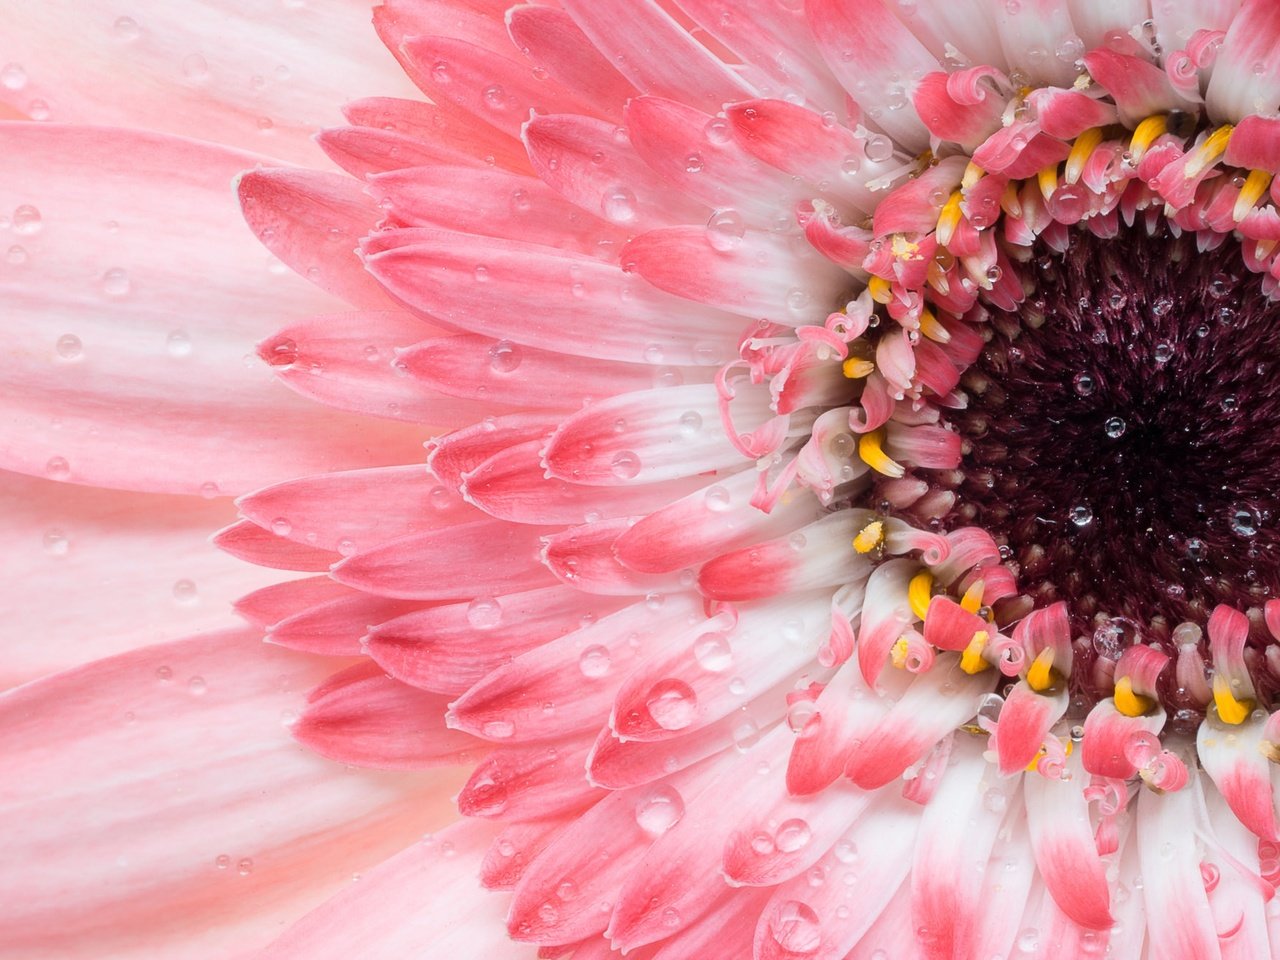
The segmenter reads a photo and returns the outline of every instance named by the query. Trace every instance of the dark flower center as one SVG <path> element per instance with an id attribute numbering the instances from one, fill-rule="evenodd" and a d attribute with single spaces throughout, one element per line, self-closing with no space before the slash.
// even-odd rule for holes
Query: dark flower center
<path id="1" fill-rule="evenodd" d="M 1023 588 L 1040 605 L 1066 599 L 1080 634 L 1094 636 L 1098 654 L 1113 656 L 1134 640 L 1165 641 L 1181 621 L 1202 624 L 1218 602 L 1246 609 L 1280 593 L 1280 308 L 1262 293 L 1263 278 L 1244 267 L 1238 241 L 1227 238 L 1214 250 L 1200 253 L 1194 237 L 1174 237 L 1163 224 L 1153 237 L 1140 225 L 1107 240 L 1076 230 L 1065 254 L 1039 243 L 1024 271 L 1035 287 L 1018 313 L 993 312 L 991 340 L 963 381 L 972 403 L 953 420 L 969 444 L 955 515 L 989 530 L 1018 567 Z"/>

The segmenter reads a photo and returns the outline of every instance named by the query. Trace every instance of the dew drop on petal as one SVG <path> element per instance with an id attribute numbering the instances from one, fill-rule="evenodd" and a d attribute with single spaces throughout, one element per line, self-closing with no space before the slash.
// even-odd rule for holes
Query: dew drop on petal
<path id="1" fill-rule="evenodd" d="M 706 490 L 704 494 L 704 501 L 708 509 L 713 512 L 726 512 L 731 506 L 731 495 L 728 489 L 719 485 L 714 485 Z"/>
<path id="2" fill-rule="evenodd" d="M 514 735 L 515 731 L 514 725 L 510 721 L 496 720 L 486 721 L 482 726 L 482 733 L 484 737 L 488 739 L 499 740 L 507 739 Z"/>
<path id="3" fill-rule="evenodd" d="M 622 451 L 614 455 L 611 461 L 611 471 L 616 478 L 623 480 L 631 480 L 638 476 L 641 470 L 641 462 L 638 456 L 630 451 Z"/>
<path id="4" fill-rule="evenodd" d="M 722 208 L 713 213 L 707 223 L 706 235 L 709 244 L 717 251 L 728 252 L 740 246 L 745 235 L 746 227 L 744 217 L 734 208 Z"/>
<path id="5" fill-rule="evenodd" d="M 45 467 L 47 476 L 56 480 L 66 480 L 70 475 L 70 465 L 66 458 L 59 456 L 54 456 L 47 461 Z"/>
<path id="6" fill-rule="evenodd" d="M 611 222 L 619 224 L 627 224 L 633 222 L 638 217 L 636 208 L 637 200 L 635 193 L 624 185 L 618 184 L 609 188 L 605 191 L 601 201 L 601 208 L 605 218 Z"/>
<path id="7" fill-rule="evenodd" d="M 673 787 L 667 784 L 658 784 L 639 799 L 635 808 L 635 819 L 640 828 L 651 837 L 661 836 L 677 823 L 684 815 L 684 804 L 680 793 Z"/>
<path id="8" fill-rule="evenodd" d="M 1106 420 L 1104 424 L 1104 431 L 1109 438 L 1116 439 L 1120 438 L 1126 432 L 1127 426 L 1125 420 L 1119 417 L 1111 417 Z"/>
<path id="9" fill-rule="evenodd" d="M 207 692 L 208 688 L 207 681 L 201 676 L 198 675 L 190 677 L 187 683 L 187 687 L 190 693 L 196 696 L 202 696 Z"/>
<path id="10" fill-rule="evenodd" d="M 732 653 L 728 640 L 723 633 L 713 632 L 703 633 L 695 642 L 694 647 L 695 659 L 702 668 L 710 672 L 724 672 L 732 663 Z"/>
<path id="11" fill-rule="evenodd" d="M 654 721 L 662 728 L 668 730 L 681 730 L 692 724 L 696 713 L 697 701 L 696 693 L 686 682 L 673 678 L 659 681 L 651 688 L 646 698 L 646 708 Z"/>
<path id="12" fill-rule="evenodd" d="M 126 271 L 119 267 L 108 269 L 103 275 L 101 283 L 102 292 L 108 296 L 118 298 L 128 295 L 132 288 L 132 283 Z"/>
<path id="13" fill-rule="evenodd" d="M 172 587 L 172 594 L 175 601 L 184 604 L 194 604 L 198 598 L 198 592 L 196 584 L 192 580 L 183 578 L 176 581 Z"/>
<path id="14" fill-rule="evenodd" d="M 19 63 L 10 62 L 0 69 L 0 85 L 9 90 L 20 90 L 25 86 L 28 80 L 27 75 L 23 67 Z"/>
<path id="15" fill-rule="evenodd" d="M 43 225 L 41 212 L 35 206 L 28 204 L 22 204 L 15 209 L 12 218 L 12 227 L 15 233 L 24 236 L 31 236 L 39 233 Z"/>
<path id="16" fill-rule="evenodd" d="M 603 677 L 609 672 L 611 665 L 611 656 L 608 649 L 601 645 L 593 645 L 586 648 L 581 652 L 578 662 L 580 671 L 585 677 L 593 679 Z"/>
<path id="17" fill-rule="evenodd" d="M 169 356 L 178 359 L 190 356 L 193 348 L 191 338 L 185 331 L 176 330 L 169 333 L 166 339 L 166 349 Z"/>
<path id="18" fill-rule="evenodd" d="M 69 361 L 79 359 L 83 353 L 83 346 L 79 337 L 73 334 L 65 334 L 58 338 L 55 347 L 56 353 L 61 359 Z"/>
<path id="19" fill-rule="evenodd" d="M 494 597 L 478 597 L 469 604 L 467 610 L 467 620 L 472 627 L 478 630 L 490 630 L 499 626 L 502 620 L 502 608 L 500 602 Z"/>
<path id="20" fill-rule="evenodd" d="M 1088 396 L 1092 394 L 1096 386 L 1094 378 L 1090 375 L 1086 373 L 1079 373 L 1073 379 L 1073 388 L 1076 393 L 1081 396 Z"/>
<path id="21" fill-rule="evenodd" d="M 778 946 L 789 954 L 805 956 L 816 953 L 822 944 L 822 933 L 819 918 L 813 908 L 799 901 L 789 900 L 780 904 L 773 912 L 769 922 L 769 934 Z"/>
<path id="22" fill-rule="evenodd" d="M 794 853 L 806 847 L 812 838 L 812 831 L 807 821 L 797 818 L 787 820 L 780 825 L 775 833 L 774 841 L 778 850 L 785 853 Z"/>
<path id="23" fill-rule="evenodd" d="M 69 550 L 69 541 L 65 533 L 61 529 L 53 528 L 46 531 L 43 536 L 43 547 L 46 553 L 55 556 L 65 556 Z"/>

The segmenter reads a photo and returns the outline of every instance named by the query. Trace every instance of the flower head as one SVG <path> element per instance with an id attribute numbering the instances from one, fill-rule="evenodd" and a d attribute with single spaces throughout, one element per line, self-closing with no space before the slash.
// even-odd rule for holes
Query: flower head
<path id="1" fill-rule="evenodd" d="M 1279 840 L 1271 768 L 1280 748 L 1271 707 L 1280 672 L 1275 474 L 1277 213 L 1280 14 L 1269 1 L 1227 5 L 807 0 L 737 6 L 713 1 L 418 4 L 393 0 L 373 11 L 376 30 L 429 101 L 372 96 L 347 106 L 348 126 L 322 131 L 318 143 L 346 174 L 263 166 L 237 180 L 244 216 L 268 249 L 353 310 L 299 319 L 259 344 L 259 357 L 300 394 L 333 407 L 433 427 L 423 463 L 303 476 L 250 493 L 218 544 L 254 564 L 316 573 L 245 596 L 239 610 L 280 646 L 348 661 L 315 690 L 291 732 L 306 747 L 345 764 L 401 770 L 472 759 L 457 805 L 475 823 L 400 857 L 287 932 L 267 956 L 325 956 L 320 941 L 344 916 L 415 909 L 405 878 L 476 872 L 485 888 L 465 909 L 506 911 L 504 952 L 550 956 L 825 958 L 1266 955 Z M 431 931 L 398 919 L 396 944 L 432 944 Z"/>

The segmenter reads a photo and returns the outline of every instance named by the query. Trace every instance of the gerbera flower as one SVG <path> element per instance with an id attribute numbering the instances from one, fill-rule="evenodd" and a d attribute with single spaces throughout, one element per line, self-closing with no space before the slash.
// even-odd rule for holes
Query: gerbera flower
<path id="1" fill-rule="evenodd" d="M 257 353 L 297 393 L 332 408 L 410 425 L 372 436 L 335 421 L 345 444 L 425 439 L 427 452 L 386 466 L 388 446 L 351 471 L 312 462 L 236 501 L 242 518 L 217 535 L 224 551 L 262 566 L 314 574 L 249 593 L 237 609 L 285 653 L 234 642 L 245 669 L 185 680 L 194 695 L 314 684 L 303 712 L 283 718 L 297 743 L 343 765 L 399 771 L 473 762 L 456 802 L 468 820 L 403 851 L 285 931 L 264 957 L 433 955 L 682 958 L 1262 957 L 1272 954 L 1272 900 L 1280 863 L 1271 763 L 1280 757 L 1280 724 L 1268 713 L 1280 677 L 1273 385 L 1280 233 L 1271 178 L 1280 168 L 1280 9 L 1273 4 L 815 0 L 737 5 L 708 0 L 565 0 L 559 5 L 391 0 L 373 11 L 374 28 L 426 99 L 358 98 L 317 142 L 345 173 L 259 165 L 236 182 L 246 222 L 281 261 L 348 306 L 288 321 Z M 352 796 L 308 817 L 282 808 L 306 776 L 280 772 L 281 787 L 246 815 L 293 823 L 267 850 L 282 873 L 375 834 L 385 847 L 426 786 L 410 774 L 351 774 Z M 12 694 L 11 710 L 59 697 L 64 724 L 84 724 L 90 668 Z M 174 679 L 164 646 L 108 661 L 153 685 Z M 264 724 L 262 707 L 211 738 L 228 758 Z M 224 851 L 207 863 L 209 881 L 253 870 L 257 858 Z M 254 756 L 252 774 L 271 784 L 279 748 Z M 64 479 L 77 468 L 61 455 L 40 462 Z M 195 662 L 226 639 L 187 641 Z"/>

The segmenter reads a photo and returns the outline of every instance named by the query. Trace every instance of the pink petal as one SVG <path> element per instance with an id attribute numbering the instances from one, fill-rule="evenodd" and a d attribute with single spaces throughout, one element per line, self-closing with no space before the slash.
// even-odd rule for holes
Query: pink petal
<path id="1" fill-rule="evenodd" d="M 1090 74 L 1113 98 L 1124 122 L 1133 126 L 1149 116 L 1182 107 L 1186 103 L 1175 93 L 1166 73 L 1157 66 L 1138 57 L 1103 48 L 1090 49 L 1083 59 Z"/>
<path id="2" fill-rule="evenodd" d="M 1280 40 L 1280 9 L 1266 0 L 1246 0 L 1232 18 L 1215 61 L 1205 96 L 1207 111 L 1218 122 L 1237 122 L 1252 114 L 1271 115 L 1280 104 L 1280 60 L 1275 53 Z"/>
<path id="3" fill-rule="evenodd" d="M 1164 726 L 1166 715 L 1162 707 L 1157 706 L 1153 714 L 1149 716 L 1130 717 L 1120 713 L 1115 707 L 1114 700 L 1109 698 L 1095 705 L 1085 720 L 1083 739 L 1081 743 L 1081 758 L 1085 770 L 1095 775 L 1120 779 L 1126 779 L 1136 774 L 1136 768 L 1128 757 L 1126 747 L 1133 736 L 1144 731 L 1159 735 Z"/>
<path id="4" fill-rule="evenodd" d="M 799 727 L 798 736 L 791 750 L 787 772 L 787 788 L 792 794 L 809 795 L 825 789 L 841 776 L 851 753 L 861 742 L 866 730 L 872 729 L 887 712 L 893 701 L 874 694 L 866 685 L 856 661 L 851 660 L 842 665 L 820 693 L 813 709 L 797 710 L 788 718 L 788 723 Z"/>
<path id="5" fill-rule="evenodd" d="M 1197 737 L 1197 750 L 1201 764 L 1238 819 L 1259 838 L 1273 843 L 1277 841 L 1277 822 L 1270 762 L 1260 749 L 1265 735 L 1266 719 L 1250 717 L 1238 726 L 1230 726 L 1214 720 L 1201 722 Z"/>
<path id="6" fill-rule="evenodd" d="M 492 164 L 517 173 L 529 173 L 528 160 L 519 142 L 464 114 L 446 110 L 432 103 L 389 97 L 369 97 L 345 103 L 342 110 L 349 122 L 370 132 L 385 132 L 395 137 L 397 143 L 412 144 L 415 151 L 421 151 L 426 162 L 450 165 L 467 164 L 484 167 Z M 415 164 L 398 163 L 388 169 Z"/>
<path id="7" fill-rule="evenodd" d="M 682 100 L 703 109 L 715 111 L 725 102 L 743 99 L 752 95 L 751 87 L 693 37 L 653 0 L 564 0 L 565 8 L 599 50 L 641 93 Z M 618 30 L 618 24 L 626 22 L 626 30 Z"/>
<path id="8" fill-rule="evenodd" d="M 332 656 L 359 656 L 363 654 L 362 641 L 372 625 L 393 619 L 423 608 L 424 604 L 416 601 L 393 600 L 369 595 L 343 587 L 350 594 L 309 606 L 300 603 L 285 617 L 269 624 L 264 640 L 290 649 Z"/>
<path id="9" fill-rule="evenodd" d="M 310 572 L 326 571 L 341 558 L 338 553 L 295 542 L 268 529 L 263 528 L 248 520 L 241 520 L 218 532 L 211 542 L 221 550 L 249 563 L 276 569 Z"/>
<path id="10" fill-rule="evenodd" d="M 1050 694 L 1036 692 L 1024 681 L 1019 681 L 1006 696 L 1005 702 L 1001 709 L 995 736 L 1000 772 L 1008 776 L 1023 770 L 1034 761 L 1052 726 L 1064 715 L 1069 704 L 1069 695 L 1065 687 Z"/>
<path id="11" fill-rule="evenodd" d="M 588 783 L 585 772 L 585 762 L 590 745 L 590 740 L 498 748 L 476 766 L 458 798 L 459 811 L 465 816 L 528 820 L 574 814 L 604 798 L 607 792 Z"/>
<path id="12" fill-rule="evenodd" d="M 614 554 L 614 545 L 621 534 L 634 523 L 634 518 L 622 517 L 608 520 L 601 520 L 573 527 L 545 538 L 542 560 L 557 578 L 581 592 L 609 596 L 659 595 L 687 587 L 687 575 L 683 582 L 680 574 L 650 574 L 633 571 L 621 564 Z"/>
<path id="13" fill-rule="evenodd" d="M 483 746 L 472 736 L 444 727 L 446 697 L 424 692 L 388 677 L 379 666 L 366 661 L 329 678 L 308 696 L 308 705 L 292 728 L 293 737 L 320 755 L 345 764 L 377 768 L 407 770 L 474 762 Z"/>
<path id="14" fill-rule="evenodd" d="M 362 876 L 360 880 L 307 915 L 261 954 L 261 960 L 347 960 L 354 955 L 366 960 L 403 960 L 407 957 L 450 956 L 473 956 L 491 960 L 533 960 L 534 950 L 508 940 L 502 923 L 506 899 L 482 890 L 476 882 L 475 866 L 495 828 L 471 819 L 424 838 Z M 424 896 L 424 891 L 435 891 L 438 895 Z"/>
<path id="15" fill-rule="evenodd" d="M 1083 789 L 1078 776 L 1070 780 L 1053 780 L 1032 772 L 1024 777 L 1024 792 L 1032 848 L 1039 871 L 1057 906 L 1072 920 L 1089 929 L 1104 930 L 1111 927 L 1110 898 L 1105 865 L 1098 855 Z"/>
<path id="16" fill-rule="evenodd" d="M 540 646 L 493 670 L 454 703 L 452 722 L 461 729 L 488 736 L 503 732 L 514 741 L 554 738 L 599 728 L 601 716 L 606 716 L 619 685 L 640 658 L 660 652 L 670 635 L 680 638 L 682 630 L 702 621 L 701 603 L 691 594 L 675 594 L 630 606 Z M 541 708 L 544 703 L 554 703 L 556 709 L 549 713 Z"/>
<path id="17" fill-rule="evenodd" d="M 264 9 L 218 0 L 140 8 L 135 13 L 99 0 L 61 0 L 16 12 L 6 19 L 6 59 L 22 66 L 24 81 L 0 90 L 0 100 L 25 114 L 42 101 L 54 121 L 152 129 L 161 133 L 192 137 L 312 165 L 324 163 L 311 140 L 314 129 L 339 121 L 338 107 L 351 91 L 375 89 L 393 93 L 413 92 L 368 28 L 368 12 L 337 0 L 320 0 L 297 9 L 278 3 Z"/>
<path id="18" fill-rule="evenodd" d="M 398 298 L 414 309 L 476 333 L 514 339 L 519 343 L 576 355 L 634 362 L 693 364 L 721 361 L 742 330 L 742 319 L 710 310 L 700 310 L 629 277 L 614 265 L 521 242 L 433 231 L 431 243 L 419 242 L 373 254 L 368 259 L 369 270 Z M 517 299 L 524 305 L 527 322 L 514 331 L 509 321 L 510 304 Z M 486 282 L 474 283 L 476 265 L 487 267 Z M 601 311 L 609 312 L 609 323 L 600 323 Z"/>
<path id="19" fill-rule="evenodd" d="M 418 534 L 413 534 L 349 557 L 333 567 L 333 576 L 341 582 L 383 596 L 410 599 L 454 599 L 497 594 L 548 585 L 552 575 L 536 560 L 543 528 L 511 525 L 500 521 L 486 519 Z"/>
<path id="20" fill-rule="evenodd" d="M 457 488 L 462 484 L 462 475 L 478 467 L 491 457 L 511 447 L 536 439 L 546 439 L 554 430 L 559 421 L 536 412 L 515 414 L 485 420 L 427 442 L 429 470 L 450 487 Z"/>
<path id="21" fill-rule="evenodd" d="M 410 456 L 419 439 L 407 430 L 321 409 L 285 395 L 264 366 L 242 362 L 254 342 L 269 333 L 275 316 L 335 308 L 337 303 L 292 275 L 275 275 L 227 196 L 230 179 L 258 158 L 211 145 L 128 131 L 7 123 L 0 127 L 0 202 L 7 209 L 29 204 L 41 213 L 37 232 L 19 238 L 29 260 L 6 274 L 4 291 L 23 319 L 10 329 L 10 346 L 0 367 L 14 415 L 5 429 L 1 467 L 111 487 L 194 493 L 210 482 L 227 495 L 300 473 L 386 463 Z M 217 281 L 191 296 L 191 264 L 200 263 Z M 96 170 L 91 182 L 82 175 L 86 163 Z"/>
<path id="22" fill-rule="evenodd" d="M 280 577 L 226 556 L 208 543 L 208 531 L 231 522 L 235 515 L 228 501 L 104 490 L 56 484 L 51 481 L 0 471 L 0 541 L 7 545 L 0 568 L 10 584 L 18 584 L 7 607 L 5 657 L 0 672 L 0 689 L 96 659 L 193 632 L 236 625 L 227 608 L 236 596 Z"/>
<path id="23" fill-rule="evenodd" d="M 994 8 L 996 24 L 1009 67 L 1026 75 L 1035 86 L 1050 85 L 1069 88 L 1075 80 L 1076 68 L 1070 57 L 1059 57 L 1057 52 L 1068 38 L 1076 36 L 1067 0 L 1020 0 L 1018 5 L 998 5 Z"/>
<path id="24" fill-rule="evenodd" d="M 393 676 L 423 689 L 457 696 L 490 672 L 537 645 L 578 629 L 584 618 L 610 614 L 620 603 L 586 598 L 573 590 L 558 585 L 521 593 L 485 595 L 464 603 L 445 604 L 416 611 L 372 627 L 366 639 L 368 655 Z"/>
<path id="25" fill-rule="evenodd" d="M 344 879 L 377 863 L 446 818 L 448 782 L 437 775 L 354 773 L 300 749 L 288 733 L 288 721 L 302 706 L 302 691 L 324 677 L 329 662 L 265 646 L 241 629 L 136 650 L 12 690 L 3 701 L 3 745 L 10 775 L 0 793 L 5 812 L 24 826 L 6 838 L 7 854 L 24 869 L 5 874 L 0 936 L 10 952 L 66 958 L 103 956 L 103 950 L 144 942 L 153 956 L 190 955 L 181 945 L 195 938 L 203 949 L 228 957 L 264 941 L 287 919 L 339 887 Z"/>

